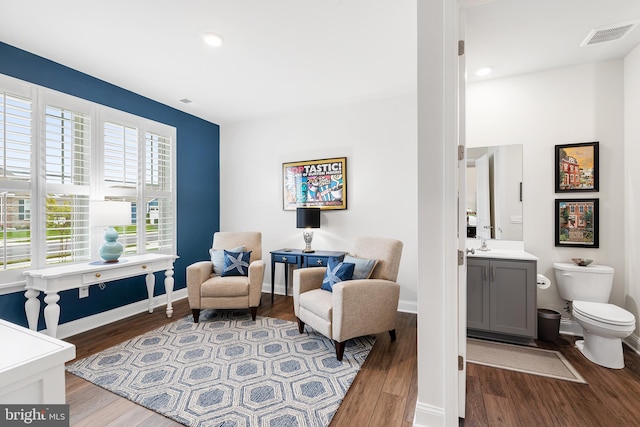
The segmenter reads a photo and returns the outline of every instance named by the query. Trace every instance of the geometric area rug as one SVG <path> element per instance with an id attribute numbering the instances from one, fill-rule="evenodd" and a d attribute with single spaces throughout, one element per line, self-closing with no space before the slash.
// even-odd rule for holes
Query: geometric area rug
<path id="1" fill-rule="evenodd" d="M 295 322 L 259 316 L 254 322 L 246 312 L 229 311 L 209 312 L 197 325 L 189 316 L 71 364 L 65 369 L 82 378 L 187 426 L 222 426 L 227 427 L 282 426 L 319 427 L 328 425 L 373 346 L 376 337 L 361 337 L 347 341 L 342 363 L 336 360 L 333 342 L 307 326 L 301 335 Z"/>
<path id="2" fill-rule="evenodd" d="M 580 374 L 560 352 L 521 345 L 514 345 L 490 341 L 467 338 L 467 362 L 509 370 L 580 383 L 587 383 Z"/>

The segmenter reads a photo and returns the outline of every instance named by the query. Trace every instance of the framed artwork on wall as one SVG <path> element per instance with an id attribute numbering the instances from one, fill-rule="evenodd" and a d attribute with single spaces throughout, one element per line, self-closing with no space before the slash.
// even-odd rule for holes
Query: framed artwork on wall
<path id="1" fill-rule="evenodd" d="M 598 199 L 556 199 L 555 204 L 555 246 L 560 247 L 572 247 L 595 248 L 599 247 L 599 225 Z"/>
<path id="2" fill-rule="evenodd" d="M 599 192 L 599 142 L 597 142 L 555 145 L 555 193 L 574 192 Z"/>
<path id="3" fill-rule="evenodd" d="M 323 210 L 338 210 L 347 208 L 346 157 L 283 163 L 283 210 L 295 210 L 299 207 L 318 207 Z"/>

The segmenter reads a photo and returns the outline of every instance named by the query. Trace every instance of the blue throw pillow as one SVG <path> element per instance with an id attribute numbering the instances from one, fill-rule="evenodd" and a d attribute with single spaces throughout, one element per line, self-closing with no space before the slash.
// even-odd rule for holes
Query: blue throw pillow
<path id="1" fill-rule="evenodd" d="M 209 251 L 211 257 L 211 261 L 213 264 L 213 269 L 214 275 L 221 275 L 222 271 L 224 267 L 224 249 L 215 249 L 211 248 Z M 234 248 L 228 250 L 231 252 L 243 252 L 247 249 L 243 246 L 241 246 Z"/>
<path id="2" fill-rule="evenodd" d="M 348 280 L 351 280 L 354 272 L 355 264 L 342 262 L 338 258 L 330 257 L 328 260 L 327 267 L 321 288 L 322 289 L 332 292 L 333 286 L 337 283 Z"/>
<path id="3" fill-rule="evenodd" d="M 378 261 L 373 259 L 368 259 L 358 258 L 347 254 L 344 258 L 343 262 L 355 264 L 352 280 L 365 279 L 369 279 Z"/>
<path id="4" fill-rule="evenodd" d="M 247 252 L 235 252 L 224 250 L 224 267 L 221 274 L 222 277 L 231 276 L 248 276 L 250 259 L 251 251 Z"/>

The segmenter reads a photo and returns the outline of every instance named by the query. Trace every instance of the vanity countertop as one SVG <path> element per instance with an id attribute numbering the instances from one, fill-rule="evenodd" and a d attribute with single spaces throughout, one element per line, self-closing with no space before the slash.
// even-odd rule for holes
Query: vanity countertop
<path id="1" fill-rule="evenodd" d="M 475 253 L 473 254 L 470 253 L 466 256 L 476 258 L 486 258 L 505 259 L 524 260 L 528 260 L 537 261 L 539 258 L 525 251 L 516 250 L 512 250 L 492 249 L 488 251 L 481 251 L 475 248 Z"/>
<path id="2" fill-rule="evenodd" d="M 482 258 L 509 259 L 538 261 L 540 259 L 532 254 L 525 251 L 524 248 L 524 242 L 519 241 L 487 240 L 487 245 L 490 250 L 486 251 L 480 251 L 479 248 L 482 245 L 480 239 L 475 239 L 471 238 L 466 240 L 466 247 L 475 249 L 475 254 L 468 253 L 467 257 Z"/>

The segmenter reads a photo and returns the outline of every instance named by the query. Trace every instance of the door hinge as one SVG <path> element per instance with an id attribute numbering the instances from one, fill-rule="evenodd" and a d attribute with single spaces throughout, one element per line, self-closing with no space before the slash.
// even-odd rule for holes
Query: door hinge
<path id="1" fill-rule="evenodd" d="M 465 146 L 463 145 L 458 145 L 458 161 L 464 160 L 465 158 Z"/>
<path id="2" fill-rule="evenodd" d="M 465 44 L 464 40 L 459 40 L 458 43 L 458 56 L 460 56 L 464 55 L 465 48 Z"/>
<path id="3" fill-rule="evenodd" d="M 458 358 L 458 370 L 460 371 L 464 370 L 464 360 L 463 356 L 459 355 Z"/>
<path id="4" fill-rule="evenodd" d="M 464 252 L 461 250 L 457 250 L 458 254 L 458 265 L 460 266 L 464 265 Z"/>

